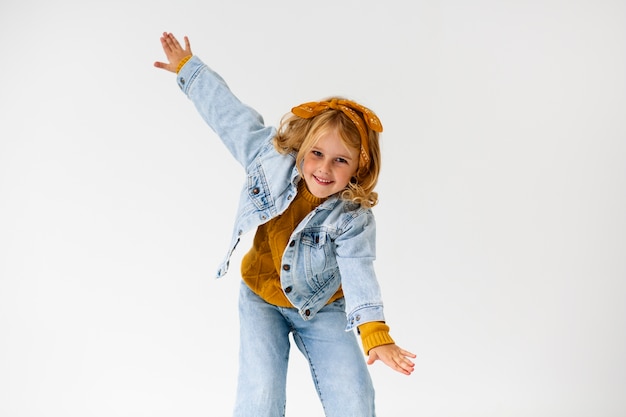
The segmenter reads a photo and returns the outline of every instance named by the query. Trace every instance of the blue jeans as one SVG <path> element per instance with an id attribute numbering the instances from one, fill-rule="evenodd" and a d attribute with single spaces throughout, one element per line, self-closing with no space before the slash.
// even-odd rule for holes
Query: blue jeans
<path id="1" fill-rule="evenodd" d="M 345 331 L 345 304 L 343 298 L 323 307 L 311 321 L 303 321 L 296 309 L 279 307 L 269 304 L 256 295 L 242 282 L 239 299 L 240 333 L 239 373 L 234 417 L 281 417 L 285 416 L 287 370 L 290 347 L 289 333 L 293 333 L 293 338 L 298 348 L 308 361 L 315 386 L 327 417 L 374 417 L 374 391 L 368 369 L 354 333 Z"/>

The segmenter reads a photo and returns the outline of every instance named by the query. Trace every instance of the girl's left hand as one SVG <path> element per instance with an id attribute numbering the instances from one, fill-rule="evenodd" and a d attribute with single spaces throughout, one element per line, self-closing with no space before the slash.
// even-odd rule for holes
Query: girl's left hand
<path id="1" fill-rule="evenodd" d="M 409 358 L 415 358 L 416 355 L 401 348 L 394 344 L 388 344 L 375 347 L 370 350 L 367 364 L 372 365 L 376 360 L 380 360 L 391 368 L 406 375 L 410 375 L 414 370 L 415 365 Z"/>

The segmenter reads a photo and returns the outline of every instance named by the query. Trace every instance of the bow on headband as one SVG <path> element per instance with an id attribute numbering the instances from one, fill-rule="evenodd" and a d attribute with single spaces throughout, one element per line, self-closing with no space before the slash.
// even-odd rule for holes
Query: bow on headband
<path id="1" fill-rule="evenodd" d="M 383 132 L 382 124 L 375 113 L 363 106 L 353 101 L 341 99 L 332 99 L 331 101 L 311 102 L 302 104 L 293 108 L 292 113 L 302 118 L 308 119 L 316 116 L 329 109 L 340 110 L 352 120 L 360 134 L 361 142 L 359 165 L 359 169 L 368 166 L 370 159 L 369 155 L 368 134 L 363 122 L 365 122 L 369 128 L 377 132 Z M 362 112 L 362 117 L 358 115 L 357 111 Z"/>

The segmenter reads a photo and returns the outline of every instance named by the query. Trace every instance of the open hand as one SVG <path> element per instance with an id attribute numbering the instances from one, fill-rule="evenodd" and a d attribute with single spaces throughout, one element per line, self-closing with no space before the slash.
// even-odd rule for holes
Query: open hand
<path id="1" fill-rule="evenodd" d="M 187 36 L 184 37 L 185 47 L 183 48 L 173 34 L 164 32 L 161 38 L 160 38 L 163 49 L 169 62 L 167 63 L 156 61 L 153 66 L 172 72 L 177 72 L 178 66 L 182 59 L 187 57 L 193 55 L 191 49 L 189 40 Z"/>
<path id="2" fill-rule="evenodd" d="M 372 348 L 369 352 L 369 357 L 367 363 L 368 365 L 372 365 L 376 360 L 380 360 L 391 368 L 406 375 L 410 375 L 414 370 L 415 365 L 409 358 L 415 358 L 416 355 L 401 348 L 394 344 L 386 344 L 388 345 L 383 345 Z"/>

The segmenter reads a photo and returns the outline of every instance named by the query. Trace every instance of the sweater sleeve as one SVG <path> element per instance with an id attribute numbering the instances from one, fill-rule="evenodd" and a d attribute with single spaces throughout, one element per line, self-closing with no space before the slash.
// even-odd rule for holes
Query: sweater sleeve
<path id="1" fill-rule="evenodd" d="M 176 73 L 178 74 L 182 68 L 190 58 L 191 60 L 192 56 L 193 55 L 189 55 L 185 57 L 184 57 L 179 63 L 177 67 Z"/>
<path id="2" fill-rule="evenodd" d="M 376 321 L 362 324 L 358 328 L 361 338 L 363 349 L 366 355 L 368 355 L 371 349 L 382 345 L 390 344 L 394 344 L 395 342 L 391 337 L 389 333 L 389 326 L 384 322 Z"/>

